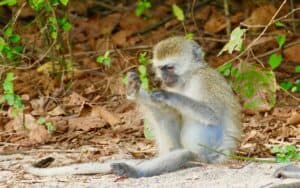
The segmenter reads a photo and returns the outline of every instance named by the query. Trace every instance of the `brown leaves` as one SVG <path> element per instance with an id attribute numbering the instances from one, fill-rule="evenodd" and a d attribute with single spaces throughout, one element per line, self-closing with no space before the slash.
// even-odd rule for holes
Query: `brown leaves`
<path id="1" fill-rule="evenodd" d="M 25 136 L 28 137 L 31 144 L 41 144 L 45 143 L 49 140 L 50 136 L 45 126 L 38 124 L 37 121 L 32 115 L 28 114 L 23 115 L 22 113 L 19 113 L 15 118 L 6 124 L 6 130 L 13 130 L 20 134 Z"/>
<path id="2" fill-rule="evenodd" d="M 267 25 L 269 21 L 270 21 L 272 17 L 275 13 L 276 12 L 276 8 L 272 5 L 263 5 L 265 6 L 261 6 L 254 10 L 251 14 L 251 16 L 244 21 L 245 24 L 251 26 L 263 26 Z"/>

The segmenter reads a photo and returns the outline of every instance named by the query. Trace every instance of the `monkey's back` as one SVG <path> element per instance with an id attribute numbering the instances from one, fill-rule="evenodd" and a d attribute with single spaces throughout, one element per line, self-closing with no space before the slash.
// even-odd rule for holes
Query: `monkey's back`
<path id="1" fill-rule="evenodd" d="M 239 140 L 241 136 L 241 108 L 237 98 L 234 94 L 230 86 L 222 75 L 218 71 L 208 66 L 203 68 L 199 69 L 198 76 L 199 74 L 201 78 L 201 82 L 205 84 L 206 93 L 201 96 L 201 100 L 203 100 L 211 104 L 213 109 L 217 111 L 217 113 L 223 115 L 223 126 L 225 126 L 226 135 L 227 134 L 235 140 L 225 140 L 224 146 L 232 150 L 236 148 L 237 144 L 236 140 Z"/>

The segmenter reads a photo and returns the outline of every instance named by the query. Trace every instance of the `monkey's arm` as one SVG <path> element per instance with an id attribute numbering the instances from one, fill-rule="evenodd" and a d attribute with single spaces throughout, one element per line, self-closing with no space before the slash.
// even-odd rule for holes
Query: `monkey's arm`
<path id="1" fill-rule="evenodd" d="M 208 124 L 216 125 L 220 125 L 221 121 L 218 117 L 216 113 L 213 109 L 203 102 L 200 102 L 182 95 L 175 93 L 167 91 L 161 90 L 157 91 L 155 91 L 150 94 L 151 99 L 154 101 L 165 104 L 177 110 L 183 114 L 194 119 L 196 119 L 200 121 L 207 121 Z"/>
<path id="2" fill-rule="evenodd" d="M 113 174 L 114 173 L 121 176 L 131 177 L 135 178 L 144 177 L 148 177 L 163 174 L 161 173 L 171 172 L 179 169 L 189 162 L 189 161 L 193 160 L 193 153 L 188 150 L 184 149 L 177 149 L 179 150 L 174 150 L 166 154 L 153 159 L 142 162 L 140 164 L 133 166 L 135 165 L 129 165 L 126 163 L 113 163 L 111 166 Z"/>

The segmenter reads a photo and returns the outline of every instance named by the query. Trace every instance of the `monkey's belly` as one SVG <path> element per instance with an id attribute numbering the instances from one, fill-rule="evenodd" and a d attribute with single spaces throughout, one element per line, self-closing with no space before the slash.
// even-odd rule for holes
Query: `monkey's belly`
<path id="1" fill-rule="evenodd" d="M 216 126 L 199 124 L 198 122 L 192 122 L 194 123 L 189 123 L 184 125 L 182 129 L 181 136 L 181 141 L 184 148 L 188 149 L 197 155 L 198 159 L 201 161 L 210 163 L 215 161 L 219 156 L 219 154 L 215 152 L 222 144 L 224 136 L 224 131 L 223 126 Z"/>

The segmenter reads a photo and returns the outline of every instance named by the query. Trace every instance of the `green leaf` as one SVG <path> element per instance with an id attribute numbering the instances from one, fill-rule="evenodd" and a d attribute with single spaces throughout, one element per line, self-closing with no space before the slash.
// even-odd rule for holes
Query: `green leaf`
<path id="1" fill-rule="evenodd" d="M 185 36 L 185 38 L 192 40 L 194 37 L 194 33 L 187 33 Z"/>
<path id="2" fill-rule="evenodd" d="M 151 8 L 152 6 L 151 2 L 150 2 L 147 0 L 139 0 L 136 4 L 135 14 L 138 16 L 141 16 L 145 11 L 146 10 Z"/>
<path id="3" fill-rule="evenodd" d="M 299 65 L 295 67 L 295 72 L 300 73 L 300 65 Z M 0 41 L 0 45 L 1 47 L 1 43 Z M 0 50 L 1 52 L 1 48 Z"/>
<path id="4" fill-rule="evenodd" d="M 46 5 L 45 0 L 29 0 L 29 4 L 31 8 L 37 11 L 40 11 L 43 7 L 43 6 L 45 3 Z"/>
<path id="5" fill-rule="evenodd" d="M 283 89 L 288 90 L 289 90 L 293 87 L 293 83 L 290 81 L 285 81 L 280 84 L 280 85 Z"/>
<path id="6" fill-rule="evenodd" d="M 286 36 L 284 35 L 278 35 L 276 38 L 276 40 L 280 48 L 282 48 L 286 41 Z"/>
<path id="7" fill-rule="evenodd" d="M 281 54 L 275 54 L 275 53 L 271 55 L 268 61 L 268 62 L 272 69 L 273 70 L 279 66 L 280 66 L 281 62 L 282 64 L 283 58 Z"/>
<path id="8" fill-rule="evenodd" d="M 232 67 L 232 63 L 231 62 L 227 62 L 217 68 L 218 71 L 223 74 L 225 71 L 229 69 L 229 71 Z"/>
<path id="9" fill-rule="evenodd" d="M 142 75 L 146 75 L 147 73 L 146 66 L 142 65 L 139 65 L 138 68 L 139 73 Z"/>
<path id="10" fill-rule="evenodd" d="M 15 34 L 16 35 L 13 35 L 9 38 L 10 42 L 15 43 L 19 42 L 21 38 L 19 35 Z"/>
<path id="11" fill-rule="evenodd" d="M 8 27 L 4 32 L 4 36 L 8 38 L 12 36 L 13 32 L 13 31 L 12 27 Z"/>
<path id="12" fill-rule="evenodd" d="M 183 21 L 184 21 L 185 17 L 183 11 L 180 7 L 175 4 L 173 4 L 172 7 L 173 15 L 178 19 L 176 20 Z"/>
<path id="13" fill-rule="evenodd" d="M 51 134 L 55 132 L 56 128 L 52 122 L 46 122 L 46 124 L 45 124 L 49 134 Z"/>
<path id="14" fill-rule="evenodd" d="M 37 122 L 38 122 L 38 124 L 42 125 L 46 123 L 46 119 L 44 117 L 40 117 Z"/>
<path id="15" fill-rule="evenodd" d="M 147 56 L 147 52 L 142 52 L 141 54 L 140 52 L 138 59 L 139 63 L 143 65 L 147 65 L 151 63 L 148 57 Z"/>
<path id="16" fill-rule="evenodd" d="M 242 37 L 246 31 L 246 29 L 241 29 L 240 27 L 236 27 L 232 32 L 230 36 L 230 40 L 227 43 L 222 49 L 219 53 L 218 56 L 222 54 L 224 51 L 228 51 L 228 53 L 232 54 L 233 51 L 241 51 L 243 46 L 243 41 Z"/>
<path id="17" fill-rule="evenodd" d="M 8 6 L 13 6 L 17 4 L 17 0 L 1 0 L 0 5 L 1 6 L 7 5 Z"/>
<path id="18" fill-rule="evenodd" d="M 109 55 L 110 55 L 110 52 L 108 51 L 106 51 L 104 55 L 99 55 L 96 60 L 98 63 L 106 65 L 106 66 L 110 66 L 111 64 L 111 59 Z"/>
<path id="19" fill-rule="evenodd" d="M 11 106 L 13 105 L 15 100 L 14 101 L 14 96 L 16 95 L 12 94 L 5 94 L 4 97 L 4 99 L 7 103 L 8 104 Z"/>
<path id="20" fill-rule="evenodd" d="M 285 24 L 284 23 L 280 21 L 276 21 L 275 24 L 276 27 L 285 27 Z"/>
<path id="21" fill-rule="evenodd" d="M 63 4 L 65 7 L 67 5 L 69 0 L 60 0 L 61 4 Z"/>
<path id="22" fill-rule="evenodd" d="M 12 82 L 14 79 L 14 73 L 10 72 L 6 74 L 6 77 L 4 82 Z"/>
<path id="23" fill-rule="evenodd" d="M 5 41 L 1 36 L 0 39 L 0 51 L 1 53 L 6 45 Z"/>
<path id="24" fill-rule="evenodd" d="M 62 29 L 65 31 L 70 31 L 72 29 L 72 25 L 68 22 L 67 22 L 63 24 Z"/>
<path id="25" fill-rule="evenodd" d="M 23 104 L 20 96 L 19 95 L 15 95 L 14 98 L 14 106 L 13 104 L 14 108 L 19 109 L 23 109 L 24 105 Z"/>
<path id="26" fill-rule="evenodd" d="M 57 39 L 57 35 L 58 35 L 56 31 L 52 32 L 51 33 L 51 38 L 53 39 Z"/>

